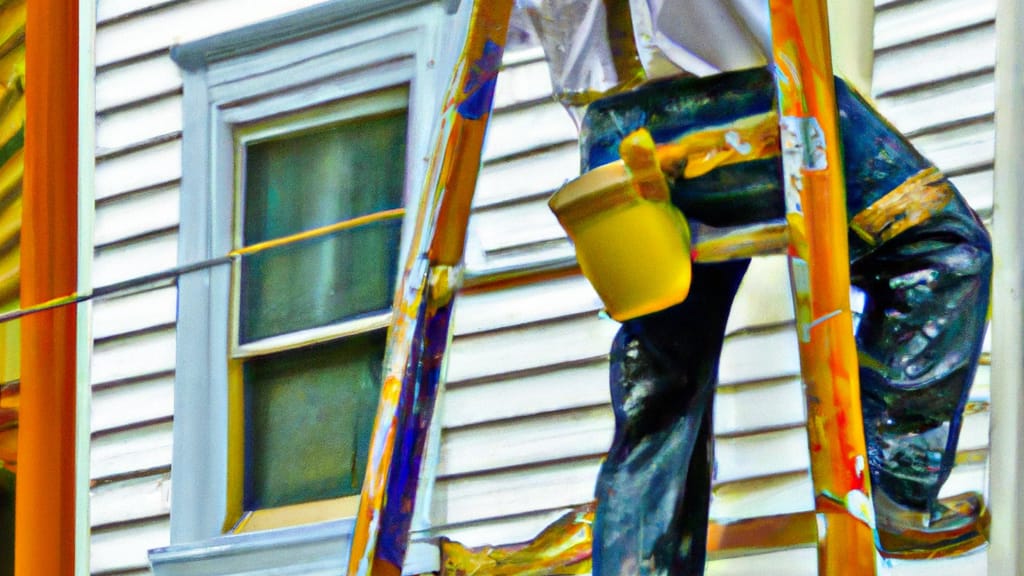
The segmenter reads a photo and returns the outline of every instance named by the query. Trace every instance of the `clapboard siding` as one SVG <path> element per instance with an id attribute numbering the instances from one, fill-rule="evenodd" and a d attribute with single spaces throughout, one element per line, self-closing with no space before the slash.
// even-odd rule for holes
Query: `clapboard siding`
<path id="1" fill-rule="evenodd" d="M 94 281 L 97 286 L 104 286 L 171 269 L 177 265 L 177 227 L 167 230 L 157 230 L 150 234 L 126 242 L 98 247 L 95 252 L 92 272 Z"/>
<path id="2" fill-rule="evenodd" d="M 165 50 L 170 46 L 213 35 L 228 30 L 263 21 L 288 12 L 322 3 L 325 0 L 291 0 L 279 2 L 241 2 L 234 0 L 193 0 L 176 2 L 136 3 L 139 9 L 133 18 L 123 18 L 112 20 L 98 26 L 95 51 L 96 65 L 102 67 L 118 62 L 130 60 L 138 56 Z"/>
<path id="3" fill-rule="evenodd" d="M 98 160 L 95 169 L 95 194 L 98 202 L 117 195 L 170 184 L 179 180 L 181 175 L 181 141 L 176 139 L 141 148 L 131 152 Z"/>
<path id="4" fill-rule="evenodd" d="M 136 146 L 141 142 L 145 142 L 180 133 L 182 125 L 182 97 L 177 92 L 151 99 L 132 107 L 125 107 L 114 111 L 99 113 L 96 120 L 96 151 L 98 155 L 106 155 Z"/>
<path id="5" fill-rule="evenodd" d="M 93 436 L 90 459 L 91 463 L 91 474 L 94 480 L 101 480 L 119 477 L 134 476 L 139 470 L 169 469 L 171 460 L 171 422 L 166 421 L 105 433 L 98 433 Z"/>
<path id="6" fill-rule="evenodd" d="M 995 31 L 993 20 L 951 33 L 887 49 L 876 53 L 874 88 L 875 94 L 880 95 L 909 90 L 928 84 L 945 82 L 958 77 L 987 71 L 991 72 L 994 67 Z M 885 17 L 883 12 L 879 16 L 880 21 Z"/>
<path id="7" fill-rule="evenodd" d="M 977 0 L 966 2 L 962 0 L 930 0 L 905 2 L 882 11 L 877 16 L 874 42 L 877 50 L 882 50 L 903 44 L 918 43 L 921 39 L 950 33 L 972 25 L 989 22 L 994 19 L 997 0 Z"/>
<path id="8" fill-rule="evenodd" d="M 106 341 L 118 336 L 151 329 L 155 327 L 172 325 L 176 319 L 176 290 L 172 285 L 118 297 L 99 300 L 93 306 L 93 336 L 97 341 L 101 340 Z"/>
<path id="9" fill-rule="evenodd" d="M 92 573 L 105 576 L 136 574 L 149 574 L 147 553 L 151 548 L 163 547 L 169 545 L 169 520 L 166 518 L 136 523 L 129 526 L 121 525 L 95 530 L 92 535 L 90 565 Z"/>
<path id="10" fill-rule="evenodd" d="M 97 7 L 96 142 L 96 199 L 94 285 L 101 286 L 172 268 L 177 264 L 177 228 L 179 220 L 179 181 L 182 171 L 180 132 L 182 128 L 181 73 L 168 54 L 171 45 L 231 29 L 318 3 L 323 0 L 295 0 L 253 3 L 236 0 L 100 0 Z M 92 420 L 93 439 L 91 476 L 96 484 L 92 494 L 92 572 L 102 574 L 148 574 L 147 550 L 169 544 L 169 487 L 173 413 L 177 290 L 166 284 L 125 296 L 101 300 L 95 305 Z"/>
<path id="11" fill-rule="evenodd" d="M 147 235 L 157 231 L 173 230 L 179 224 L 179 190 L 177 184 L 173 184 L 109 198 L 96 204 L 95 213 L 95 246 L 104 246 Z"/>
<path id="12" fill-rule="evenodd" d="M 167 51 L 160 51 L 145 58 L 107 67 L 97 70 L 95 95 L 97 113 L 103 113 L 115 108 L 130 106 L 147 99 L 180 92 L 182 88 L 182 80 L 176 64 L 169 58 Z"/>
<path id="13" fill-rule="evenodd" d="M 131 521 L 146 520 L 165 516 L 169 513 L 171 480 L 168 472 L 137 478 L 117 483 L 102 484 L 91 489 L 90 518 L 93 526 L 100 527 Z"/>

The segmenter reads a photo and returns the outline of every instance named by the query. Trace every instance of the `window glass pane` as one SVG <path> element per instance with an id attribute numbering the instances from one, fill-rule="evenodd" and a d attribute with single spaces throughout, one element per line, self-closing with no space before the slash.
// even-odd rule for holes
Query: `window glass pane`
<path id="1" fill-rule="evenodd" d="M 378 400 L 386 333 L 382 330 L 313 347 L 279 353 L 247 361 L 244 365 L 246 429 L 245 509 L 251 510 L 359 494 L 365 469 L 370 438 Z"/>
<path id="2" fill-rule="evenodd" d="M 395 288 L 401 232 L 401 219 L 392 219 L 362 226 L 332 235 L 264 251 L 243 258 L 241 270 L 239 341 L 244 343 L 275 335 L 328 324 L 370 312 L 388 310 Z"/>
<path id="3" fill-rule="evenodd" d="M 356 119 L 313 132 L 250 144 L 245 149 L 244 244 L 248 245 L 319 227 L 354 217 L 402 206 L 407 113 L 399 111 L 387 115 Z"/>
<path id="4" fill-rule="evenodd" d="M 313 132 L 248 145 L 246 151 L 244 206 L 244 241 L 246 245 L 269 240 L 402 205 L 406 127 L 406 112 L 400 112 L 348 121 Z M 325 237 L 244 257 L 241 272 L 239 341 L 243 343 L 288 332 L 330 324 L 353 316 L 387 309 L 393 294 L 400 239 L 400 219 L 363 226 Z"/>

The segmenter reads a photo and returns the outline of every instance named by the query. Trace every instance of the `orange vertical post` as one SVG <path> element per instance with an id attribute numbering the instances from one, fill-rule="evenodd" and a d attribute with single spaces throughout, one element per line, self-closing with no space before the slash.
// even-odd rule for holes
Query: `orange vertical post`
<path id="1" fill-rule="evenodd" d="M 75 292 L 77 275 L 78 23 L 78 0 L 28 0 L 26 32 L 26 123 L 23 221 L 21 237 L 21 301 L 24 308 Z M 22 318 L 21 401 L 15 535 L 15 576 L 73 576 L 75 567 L 75 476 L 76 308 L 69 305 Z"/>
<path id="2" fill-rule="evenodd" d="M 871 521 L 870 484 L 860 401 L 858 363 L 849 298 L 850 281 L 845 189 L 825 0 L 770 0 L 773 48 L 777 79 L 787 208 L 791 242 L 790 253 L 802 372 L 807 398 L 812 477 L 821 527 L 819 535 L 819 573 L 823 576 L 865 576 L 875 574 L 875 549 Z"/>

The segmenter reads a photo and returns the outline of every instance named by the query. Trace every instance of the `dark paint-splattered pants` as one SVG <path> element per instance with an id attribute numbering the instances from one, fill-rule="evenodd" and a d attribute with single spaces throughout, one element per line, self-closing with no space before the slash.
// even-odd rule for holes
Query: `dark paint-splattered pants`
<path id="1" fill-rule="evenodd" d="M 978 218 L 943 176 L 935 174 L 924 189 L 944 202 L 923 219 L 900 213 L 901 195 L 921 192 L 905 183 L 934 167 L 840 80 L 836 84 L 847 188 L 852 282 L 867 295 L 857 334 L 864 419 L 873 489 L 906 509 L 929 511 L 952 467 L 965 403 L 982 345 L 991 279 L 990 239 Z M 699 575 L 703 573 L 712 464 L 711 408 L 724 332 L 731 304 L 749 261 L 734 261 L 720 264 L 695 264 L 690 295 L 681 305 L 623 323 L 611 349 L 611 395 L 616 418 L 616 434 L 597 483 L 598 512 L 595 526 L 594 575 L 652 574 Z M 691 129 L 723 123 L 774 109 L 772 76 L 765 70 L 750 70 L 701 79 L 682 79 L 654 84 L 636 92 L 609 98 L 590 106 L 582 133 L 583 168 L 588 169 L 616 159 L 619 140 L 637 128 L 647 127 L 658 142 L 666 142 Z M 730 226 L 780 218 L 784 210 L 777 158 L 721 167 L 697 179 L 672 181 L 673 201 L 689 219 L 713 226 Z"/>

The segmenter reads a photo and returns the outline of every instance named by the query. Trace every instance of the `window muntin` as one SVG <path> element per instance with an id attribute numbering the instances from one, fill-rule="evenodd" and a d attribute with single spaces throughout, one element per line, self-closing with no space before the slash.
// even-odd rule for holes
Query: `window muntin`
<path id="1" fill-rule="evenodd" d="M 386 332 L 397 274 L 402 224 L 394 209 L 403 205 L 407 130 L 408 88 L 402 87 L 363 96 L 236 131 L 236 184 L 235 249 L 361 217 L 368 221 L 337 232 L 244 255 L 233 270 L 232 365 L 232 413 L 242 421 L 229 426 L 242 432 L 228 446 L 240 463 L 229 483 L 239 486 L 232 494 L 244 516 L 238 527 L 291 524 L 290 516 L 301 519 L 304 504 L 349 509 L 361 490 L 379 390 Z M 271 513 L 275 521 L 253 521 L 252 515 Z"/>

